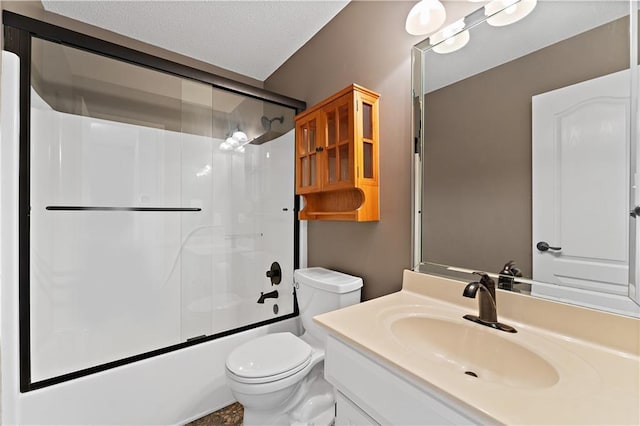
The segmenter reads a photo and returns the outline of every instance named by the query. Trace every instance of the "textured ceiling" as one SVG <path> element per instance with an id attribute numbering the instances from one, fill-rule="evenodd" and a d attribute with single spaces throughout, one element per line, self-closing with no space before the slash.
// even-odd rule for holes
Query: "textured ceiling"
<path id="1" fill-rule="evenodd" d="M 252 1 L 102 1 L 98 0 L 72 1 L 42 0 L 45 10 L 99 27 L 154 45 L 263 81 L 311 38 L 342 9 L 348 4 L 348 0 L 330 0 L 314 1 L 310 0 L 284 1 L 274 0 Z"/>

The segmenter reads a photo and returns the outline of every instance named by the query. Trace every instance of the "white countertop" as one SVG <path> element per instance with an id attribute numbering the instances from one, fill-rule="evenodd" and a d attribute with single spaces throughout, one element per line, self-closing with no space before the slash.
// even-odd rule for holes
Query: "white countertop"
<path id="1" fill-rule="evenodd" d="M 519 333 L 511 334 L 466 321 L 461 316 L 469 313 L 477 315 L 477 300 L 461 297 L 465 283 L 405 270 L 403 291 L 314 317 L 316 321 L 341 339 L 395 367 L 405 374 L 504 424 L 640 424 L 640 320 L 510 293 L 498 291 L 498 319 L 515 327 Z M 549 363 L 557 371 L 557 377 L 531 386 L 490 379 L 482 380 L 459 373 L 442 354 L 425 353 L 390 332 L 389 326 L 396 318 L 421 315 L 479 328 L 517 345 L 526 353 L 533 353 Z M 513 364 L 508 368 L 523 368 L 518 373 L 530 378 L 542 373 L 541 364 L 533 362 L 536 358 L 511 359 L 496 350 L 497 362 Z"/>

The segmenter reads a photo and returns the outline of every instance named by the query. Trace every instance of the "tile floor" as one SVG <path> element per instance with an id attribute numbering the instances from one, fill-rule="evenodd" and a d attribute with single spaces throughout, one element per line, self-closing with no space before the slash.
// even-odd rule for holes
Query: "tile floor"
<path id="1" fill-rule="evenodd" d="M 234 403 L 206 416 L 187 424 L 186 426 L 242 426 L 243 422 L 243 409 L 242 405 L 238 403 Z"/>

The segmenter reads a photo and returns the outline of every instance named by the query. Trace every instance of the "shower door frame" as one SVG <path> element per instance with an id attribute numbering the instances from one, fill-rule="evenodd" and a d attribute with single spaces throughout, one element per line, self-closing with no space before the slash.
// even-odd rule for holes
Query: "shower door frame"
<path id="1" fill-rule="evenodd" d="M 38 381 L 31 382 L 30 304 L 30 131 L 31 119 L 30 115 L 31 59 L 31 40 L 35 37 L 147 68 L 204 83 L 216 88 L 232 92 L 240 95 L 294 109 L 297 114 L 307 109 L 305 102 L 158 57 L 51 24 L 8 11 L 3 11 L 4 49 L 17 55 L 20 59 L 19 86 L 19 198 L 18 203 L 19 231 L 19 336 L 20 392 L 24 393 L 156 356 L 255 328 L 293 318 L 299 315 L 297 299 L 294 288 L 293 293 L 294 313 L 210 335 L 192 339 L 173 345 Z M 296 270 L 300 265 L 300 223 L 297 213 L 300 208 L 300 197 L 294 194 L 294 247 L 293 266 Z"/>

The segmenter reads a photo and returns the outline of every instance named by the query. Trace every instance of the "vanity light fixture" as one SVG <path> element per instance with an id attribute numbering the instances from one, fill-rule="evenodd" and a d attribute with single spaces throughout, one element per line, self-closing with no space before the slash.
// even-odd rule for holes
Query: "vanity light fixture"
<path id="1" fill-rule="evenodd" d="M 509 25 L 522 19 L 532 12 L 537 4 L 537 0 L 493 0 L 484 7 L 485 11 L 485 16 L 489 16 L 486 22 L 491 25 L 496 27 Z"/>
<path id="2" fill-rule="evenodd" d="M 444 22 L 446 18 L 446 12 L 444 6 L 440 0 L 421 0 L 411 8 L 406 20 L 405 28 L 408 33 L 412 35 L 424 35 L 437 30 Z"/>
<path id="3" fill-rule="evenodd" d="M 429 37 L 429 42 L 431 45 L 434 52 L 441 54 L 445 54 L 453 52 L 462 48 L 470 41 L 470 34 L 468 30 L 463 31 L 465 27 L 464 19 L 461 19 L 446 27 L 437 33 Z"/>

